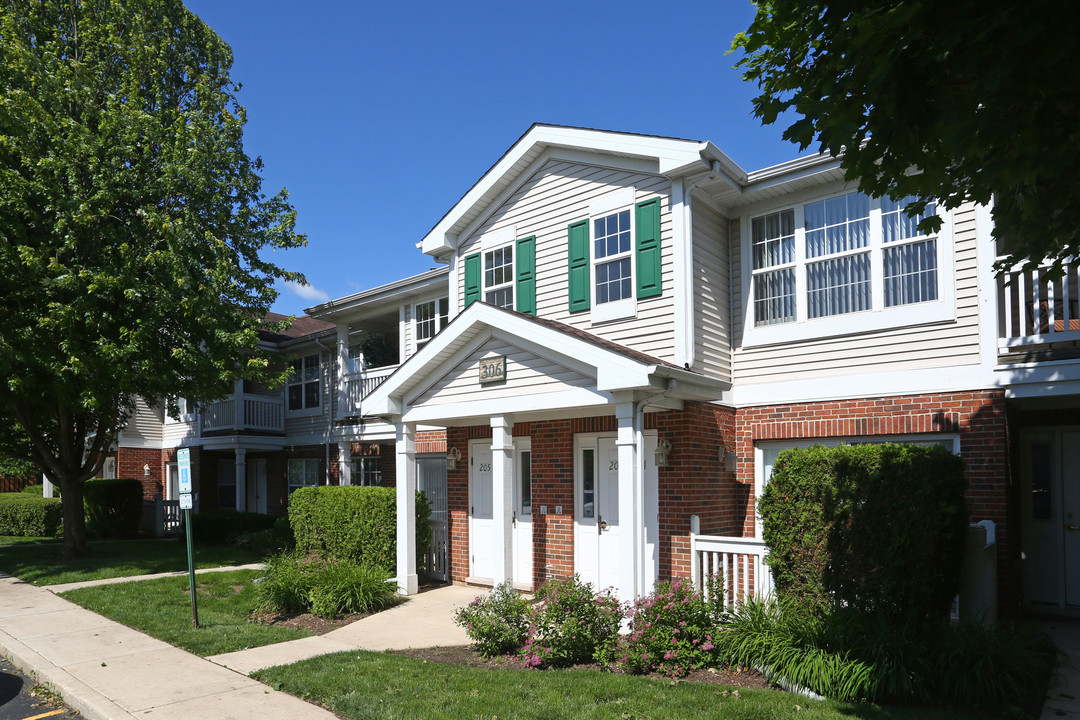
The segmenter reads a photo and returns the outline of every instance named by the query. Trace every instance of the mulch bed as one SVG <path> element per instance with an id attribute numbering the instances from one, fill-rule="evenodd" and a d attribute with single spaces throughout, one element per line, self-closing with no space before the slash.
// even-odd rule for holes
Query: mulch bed
<path id="1" fill-rule="evenodd" d="M 402 650 L 394 653 L 430 662 L 437 662 L 470 667 L 479 667 L 495 669 L 526 670 L 520 657 L 513 655 L 505 655 L 485 660 L 469 646 L 453 646 Z M 733 667 L 721 670 L 697 670 L 678 680 L 680 682 L 693 682 L 724 685 L 743 688 L 766 689 L 776 689 L 764 676 L 755 671 Z M 569 670 L 604 670 L 619 674 L 624 672 L 596 664 L 573 665 Z M 651 677 L 671 681 L 668 677 L 653 673 Z"/>
<path id="2" fill-rule="evenodd" d="M 264 613 L 251 616 L 251 620 L 260 624 L 271 626 L 304 629 L 315 635 L 322 635 L 350 624 L 374 613 L 349 614 L 330 619 L 321 617 L 310 613 Z"/>

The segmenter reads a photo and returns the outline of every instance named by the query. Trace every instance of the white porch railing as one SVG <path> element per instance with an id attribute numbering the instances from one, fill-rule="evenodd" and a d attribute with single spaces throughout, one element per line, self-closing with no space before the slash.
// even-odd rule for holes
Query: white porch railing
<path id="1" fill-rule="evenodd" d="M 242 394 L 201 407 L 202 432 L 209 432 L 231 430 L 235 431 L 250 430 L 266 432 L 284 432 L 284 404 L 281 396 L 269 396 Z M 238 416 L 236 411 L 238 399 L 241 410 Z"/>
<path id="2" fill-rule="evenodd" d="M 345 415 L 353 415 L 361 413 L 361 400 L 368 395 L 380 385 L 396 370 L 398 365 L 374 368 L 346 375 L 346 392 L 348 404 Z"/>
<path id="3" fill-rule="evenodd" d="M 999 315 L 999 350 L 1006 351 L 1012 348 L 1045 343 L 1080 340 L 1080 306 L 1080 262 L 1074 260 L 1065 264 L 1063 277 L 1051 281 L 1048 276 L 1048 266 L 1026 271 L 1016 268 L 1005 273 L 998 279 Z"/>
<path id="4" fill-rule="evenodd" d="M 692 578 L 696 589 L 706 595 L 709 591 L 705 579 L 719 573 L 722 579 L 721 589 L 725 608 L 734 609 L 749 597 L 761 599 L 771 594 L 773 588 L 771 573 L 764 561 L 767 550 L 763 542 L 753 538 L 706 536 L 691 533 Z"/>

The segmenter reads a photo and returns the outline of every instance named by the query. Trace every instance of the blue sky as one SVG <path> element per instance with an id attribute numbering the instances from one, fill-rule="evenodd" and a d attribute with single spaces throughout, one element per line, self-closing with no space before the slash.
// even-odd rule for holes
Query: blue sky
<path id="1" fill-rule="evenodd" d="M 737 57 L 725 54 L 734 35 L 751 23 L 754 8 L 741 0 L 671 4 L 636 2 L 367 2 L 328 0 L 188 0 L 184 2 L 234 48 L 233 80 L 244 85 L 238 97 L 248 111 L 245 150 L 264 159 L 264 189 L 269 195 L 286 186 L 309 246 L 285 252 L 273 260 L 306 275 L 310 288 L 284 288 L 273 310 L 300 315 L 306 307 L 428 270 L 435 263 L 414 246 L 534 121 L 711 141 L 749 171 L 797 157 L 796 147 L 780 139 L 782 127 L 763 127 L 752 115 L 753 86 L 743 82 L 732 66 Z"/>

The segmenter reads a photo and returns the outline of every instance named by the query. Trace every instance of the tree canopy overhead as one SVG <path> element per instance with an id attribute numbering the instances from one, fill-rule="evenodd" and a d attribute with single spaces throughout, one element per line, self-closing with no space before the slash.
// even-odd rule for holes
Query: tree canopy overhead
<path id="1" fill-rule="evenodd" d="M 1059 0 L 948 0 L 760 0 L 751 28 L 735 37 L 733 49 L 746 53 L 736 64 L 762 91 L 754 101 L 755 114 L 769 125 L 791 110 L 797 117 L 783 134 L 804 149 L 816 142 L 822 152 L 838 155 L 849 180 L 857 180 L 865 193 L 898 199 L 912 196 L 953 208 L 966 201 L 993 203 L 995 234 L 1010 256 L 1003 266 L 1021 262 L 1033 267 L 1047 257 L 1059 265 L 1080 246 L 1080 197 L 1073 188 L 1080 169 L 1080 12 Z"/>
<path id="2" fill-rule="evenodd" d="M 0 2 L 0 330 L 0 445 L 9 453 L 31 457 L 62 490 L 65 507 L 65 555 L 82 551 L 82 483 L 97 473 L 105 453 L 140 397 L 153 405 L 179 397 L 209 399 L 222 394 L 242 375 L 266 381 L 278 378 L 256 348 L 258 328 L 275 297 L 274 280 L 303 279 L 266 260 L 267 250 L 303 245 L 285 190 L 269 198 L 261 191 L 261 161 L 245 155 L 242 135 L 246 117 L 230 77 L 231 48 L 178 0 L 9 0 Z"/>

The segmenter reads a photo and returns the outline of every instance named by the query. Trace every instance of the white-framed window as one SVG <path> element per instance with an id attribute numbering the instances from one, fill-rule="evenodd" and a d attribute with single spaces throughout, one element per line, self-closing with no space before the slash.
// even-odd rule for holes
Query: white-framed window
<path id="1" fill-rule="evenodd" d="M 288 410 L 293 411 L 316 408 L 320 407 L 321 389 L 321 375 L 320 356 L 317 353 L 291 360 L 292 373 L 289 379 L 287 388 Z"/>
<path id="2" fill-rule="evenodd" d="M 348 349 L 348 373 L 355 373 L 360 372 L 364 369 L 363 364 L 363 347 L 360 345 L 350 345 Z"/>
<path id="3" fill-rule="evenodd" d="M 415 307 L 415 328 L 416 346 L 419 350 L 425 345 L 448 323 L 449 309 L 448 297 L 442 299 L 419 303 Z"/>
<path id="4" fill-rule="evenodd" d="M 484 277 L 484 301 L 490 304 L 509 309 L 514 309 L 514 281 L 513 242 L 500 247 L 484 251 L 482 256 Z"/>
<path id="5" fill-rule="evenodd" d="M 930 204 L 920 216 L 911 218 L 904 212 L 913 199 L 896 200 L 871 198 L 857 191 L 822 197 L 809 197 L 803 202 L 750 215 L 745 221 L 749 262 L 747 281 L 749 304 L 746 344 L 792 341 L 817 336 L 880 329 L 888 326 L 945 320 L 952 318 L 951 248 L 942 245 L 951 235 L 948 221 L 935 236 L 918 232 L 919 221 L 936 213 L 936 204 Z"/>
<path id="6" fill-rule="evenodd" d="M 625 188 L 590 201 L 590 211 L 591 319 L 596 322 L 632 317 L 636 314 L 634 253 L 635 214 L 634 210 L 635 194 L 633 188 Z"/>
<path id="7" fill-rule="evenodd" d="M 194 415 L 197 410 L 197 404 L 185 398 L 181 397 L 176 400 L 177 406 L 177 410 L 176 414 L 166 411 L 166 421 L 172 423 L 189 422 L 194 419 Z"/>
<path id="8" fill-rule="evenodd" d="M 220 458 L 217 463 L 217 475 L 218 509 L 236 509 L 236 468 L 234 460 L 226 458 Z"/>
<path id="9" fill-rule="evenodd" d="M 287 468 L 288 484 L 288 491 L 290 495 L 297 489 L 302 487 L 315 486 L 319 484 L 318 471 L 318 460 L 313 458 L 294 458 L 288 460 Z"/>
<path id="10" fill-rule="evenodd" d="M 377 487 L 381 485 L 381 470 L 380 457 L 376 456 L 352 458 L 351 479 L 353 485 L 369 487 Z"/>

